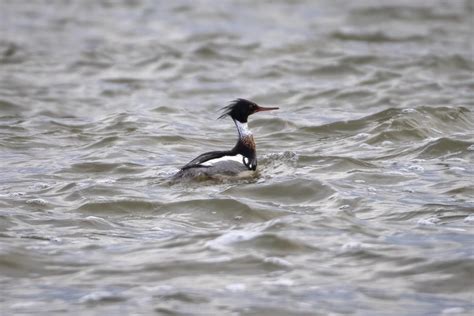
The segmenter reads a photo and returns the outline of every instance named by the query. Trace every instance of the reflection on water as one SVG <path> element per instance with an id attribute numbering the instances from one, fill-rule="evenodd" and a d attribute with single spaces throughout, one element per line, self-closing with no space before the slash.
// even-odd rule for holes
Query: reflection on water
<path id="1" fill-rule="evenodd" d="M 0 276 L 2 283 L 1 311 L 6 314 L 104 314 L 303 315 L 467 315 L 473 313 L 474 137 L 474 79 L 472 1 L 367 1 L 252 1 L 220 2 L 200 1 L 28 2 L 11 0 L 0 3 L 0 172 Z M 257 142 L 259 169 L 257 178 L 208 180 L 194 183 L 170 183 L 168 179 L 181 166 L 204 151 L 232 148 L 237 133 L 230 119 L 217 120 L 220 107 L 236 97 L 245 97 L 264 105 L 281 107 L 278 112 L 252 116 L 249 123 Z"/>

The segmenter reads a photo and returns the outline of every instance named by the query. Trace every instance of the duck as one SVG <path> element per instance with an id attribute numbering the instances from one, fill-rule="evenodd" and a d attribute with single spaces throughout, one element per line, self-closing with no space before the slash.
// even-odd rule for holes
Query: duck
<path id="1" fill-rule="evenodd" d="M 173 180 L 182 179 L 209 178 L 213 178 L 221 176 L 233 177 L 254 172 L 257 170 L 258 163 L 257 158 L 256 146 L 253 134 L 248 126 L 248 120 L 249 116 L 259 112 L 270 111 L 280 109 L 277 107 L 263 107 L 252 101 L 243 98 L 239 98 L 232 101 L 223 108 L 223 114 L 217 118 L 222 119 L 229 116 L 233 121 L 237 129 L 238 137 L 236 144 L 231 150 L 221 150 L 206 152 L 196 157 L 180 168 L 178 172 L 173 176 Z"/>

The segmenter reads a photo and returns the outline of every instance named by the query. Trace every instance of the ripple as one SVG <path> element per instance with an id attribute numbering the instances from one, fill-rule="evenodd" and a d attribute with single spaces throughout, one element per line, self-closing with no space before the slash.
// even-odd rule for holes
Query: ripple
<path id="1" fill-rule="evenodd" d="M 95 125 L 94 131 L 99 132 L 106 132 L 115 131 L 119 132 L 124 131 L 130 131 L 135 130 L 140 126 L 136 123 L 136 119 L 128 113 L 117 113 L 104 118 L 98 121 Z"/>
<path id="2" fill-rule="evenodd" d="M 23 112 L 24 110 L 24 106 L 15 102 L 5 99 L 0 99 L 0 112 L 1 116 L 9 115 L 7 116 L 17 115 Z"/>
<path id="3" fill-rule="evenodd" d="M 96 162 L 84 162 L 80 163 L 73 164 L 70 168 L 60 171 L 66 173 L 70 172 L 75 173 L 109 173 L 113 172 L 122 173 L 134 173 L 140 170 L 140 165 L 131 163 L 118 163 Z"/>
<path id="4" fill-rule="evenodd" d="M 363 0 L 351 2 L 302 0 L 250 1 L 142 1 L 56 1 L 52 7 L 41 1 L 1 1 L 0 71 L 0 263 L 2 312 L 7 315 L 109 314 L 205 314 L 306 315 L 357 314 L 379 315 L 385 311 L 403 315 L 469 314 L 472 309 L 472 256 L 474 88 L 472 50 L 472 1 L 385 1 Z M 196 153 L 233 148 L 236 132 L 231 120 L 215 121 L 221 104 L 241 96 L 281 110 L 249 117 L 249 123 L 257 143 L 259 168 L 252 178 L 168 184 L 167 178 Z"/>
<path id="5" fill-rule="evenodd" d="M 258 249 L 259 253 L 264 253 L 271 256 L 286 255 L 284 254 L 303 252 L 311 252 L 315 250 L 313 247 L 305 244 L 301 241 L 293 240 L 283 237 L 273 233 L 264 233 L 252 231 L 237 230 L 233 230 L 221 235 L 214 239 L 207 242 L 206 245 L 212 249 L 225 249 L 229 247 L 239 248 L 243 251 L 246 249 Z"/>
<path id="6" fill-rule="evenodd" d="M 61 275 L 76 272 L 77 268 L 81 264 L 77 263 L 75 268 L 73 265 L 64 265 L 58 262 L 54 262 L 50 257 L 42 254 L 36 250 L 26 249 L 22 247 L 13 247 L 4 245 L 0 254 L 0 271 L 5 274 L 19 278 L 27 278 L 36 277 L 39 275 L 45 276 L 56 275 Z"/>
<path id="7" fill-rule="evenodd" d="M 85 148 L 83 149 L 88 149 L 101 148 L 109 146 L 111 146 L 118 141 L 119 141 L 120 138 L 116 136 L 108 136 L 110 137 L 105 137 L 93 143 L 83 147 Z"/>
<path id="8" fill-rule="evenodd" d="M 412 35 L 399 36 L 393 35 L 380 31 L 363 31 L 352 29 L 347 29 L 345 30 L 340 30 L 332 33 L 332 37 L 339 40 L 350 41 L 359 41 L 379 43 L 388 42 L 419 42 L 425 40 L 425 36 L 416 34 Z"/>
<path id="9" fill-rule="evenodd" d="M 228 53 L 224 53 L 222 47 L 212 47 L 215 46 L 211 43 L 207 43 L 197 48 L 192 52 L 194 56 L 195 54 L 197 59 L 203 59 L 201 58 L 207 59 L 216 60 L 214 59 L 225 60 L 235 62 L 239 62 L 241 61 L 241 57 Z"/>
<path id="10" fill-rule="evenodd" d="M 103 229 L 109 229 L 114 227 L 116 226 L 112 223 L 103 218 L 94 216 L 88 216 L 81 221 L 81 225 L 86 226 Z M 90 207 L 90 206 L 91 205 L 87 206 Z"/>
<path id="11" fill-rule="evenodd" d="M 121 199 L 116 201 L 96 201 L 86 202 L 76 209 L 76 211 L 81 212 L 91 213 L 98 214 L 126 214 L 128 213 L 132 214 L 136 212 L 151 212 L 160 210 L 162 206 L 162 203 L 149 201 L 125 199 Z"/>
<path id="12" fill-rule="evenodd" d="M 300 154 L 298 162 L 306 166 L 310 165 L 313 166 L 317 166 L 319 172 L 327 172 L 329 171 L 336 172 L 366 169 L 370 169 L 377 168 L 377 166 L 369 162 L 359 159 L 349 157 L 329 156 L 302 155 L 301 155 Z"/>
<path id="13" fill-rule="evenodd" d="M 2 39 L 0 42 L 0 64 L 8 65 L 9 64 L 16 64 L 24 62 L 28 60 L 28 54 L 26 49 L 23 45 L 18 42 L 6 41 Z"/>
<path id="14" fill-rule="evenodd" d="M 470 142 L 462 141 L 449 138 L 441 138 L 430 142 L 421 148 L 421 153 L 416 158 L 423 159 L 429 159 L 451 157 L 464 157 L 469 155 L 468 147 L 474 143 Z"/>
<path id="15" fill-rule="evenodd" d="M 222 220 L 230 220 L 234 224 L 236 216 L 240 222 L 258 222 L 268 220 L 283 215 L 283 213 L 261 205 L 255 204 L 250 206 L 243 202 L 235 199 L 215 199 L 197 200 L 189 200 L 165 204 L 162 208 L 171 214 L 182 213 L 188 214 L 189 220 L 192 222 L 201 221 L 203 222 L 210 221 L 214 222 Z"/>
<path id="16" fill-rule="evenodd" d="M 354 10 L 351 12 L 356 16 L 373 19 L 379 19 L 384 22 L 388 19 L 393 19 L 409 21 L 445 20 L 450 21 L 457 21 L 462 17 L 455 13 L 445 12 L 439 11 L 434 8 L 422 6 L 389 5 L 382 5 L 380 6 L 371 6 Z"/>
<path id="17" fill-rule="evenodd" d="M 82 304 L 93 304 L 107 302 L 119 302 L 124 301 L 127 299 L 126 298 L 120 295 L 111 292 L 105 291 L 95 291 L 97 292 L 92 292 L 81 297 L 78 302 Z"/>
<path id="18" fill-rule="evenodd" d="M 464 107 L 452 108 L 442 107 L 436 108 L 421 107 L 408 111 L 401 109 L 391 108 L 359 119 L 347 121 L 339 121 L 318 126 L 303 127 L 298 130 L 307 133 L 325 135 L 343 134 L 354 137 L 354 140 L 361 141 L 356 135 L 367 135 L 368 138 L 362 146 L 373 145 L 381 145 L 386 146 L 390 141 L 404 145 L 407 141 L 422 141 L 434 137 L 438 138 L 445 132 L 453 133 L 453 124 L 455 125 L 454 129 L 458 131 L 463 135 L 468 135 L 471 126 L 474 126 L 474 122 L 470 116 L 470 111 Z M 464 144 L 468 147 L 473 143 L 455 139 L 451 139 L 450 141 L 446 140 L 438 145 L 421 143 L 420 148 L 426 146 L 431 148 L 421 148 L 423 152 L 420 157 L 428 157 L 438 151 L 443 152 L 442 148 L 446 148 L 445 153 L 450 150 L 461 150 L 461 156 L 465 155 Z M 412 153 L 418 149 L 413 149 L 404 154 Z"/>
<path id="19" fill-rule="evenodd" d="M 295 204 L 306 205 L 316 203 L 331 196 L 334 192 L 330 187 L 316 180 L 310 179 L 305 179 L 304 181 L 291 179 L 270 184 L 251 184 L 239 187 L 235 187 L 224 191 L 224 193 L 233 196 L 248 198 L 284 205 L 291 205 Z"/>

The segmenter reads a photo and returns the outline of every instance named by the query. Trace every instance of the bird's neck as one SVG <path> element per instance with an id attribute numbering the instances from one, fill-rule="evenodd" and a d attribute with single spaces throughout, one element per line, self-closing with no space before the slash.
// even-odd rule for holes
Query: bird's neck
<path id="1" fill-rule="evenodd" d="M 234 122 L 237 128 L 239 136 L 239 139 L 241 139 L 249 137 L 253 135 L 251 131 L 248 126 L 248 124 L 247 122 L 243 123 L 237 120 L 234 120 Z"/>
<path id="2" fill-rule="evenodd" d="M 244 123 L 237 120 L 234 120 L 236 126 L 238 131 L 239 137 L 235 148 L 234 149 L 236 152 L 250 158 L 255 157 L 256 153 L 256 145 L 254 140 L 253 135 L 248 126 L 247 122 Z"/>
<path id="3" fill-rule="evenodd" d="M 256 152 L 256 145 L 252 133 L 248 127 L 248 123 L 239 121 L 234 119 L 234 122 L 237 128 L 239 136 L 237 143 L 233 149 L 232 152 L 236 154 L 239 154 L 245 157 L 243 163 L 251 170 L 255 170 L 257 165 Z"/>

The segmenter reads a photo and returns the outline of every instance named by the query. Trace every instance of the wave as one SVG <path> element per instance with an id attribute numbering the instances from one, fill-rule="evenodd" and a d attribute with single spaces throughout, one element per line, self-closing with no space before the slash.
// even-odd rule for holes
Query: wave
<path id="1" fill-rule="evenodd" d="M 14 102 L 10 100 L 4 99 L 0 99 L 0 116 L 4 117 L 5 116 L 9 117 L 10 116 L 15 116 L 21 114 L 26 108 L 25 106 L 16 102 Z"/>
<path id="2" fill-rule="evenodd" d="M 150 201 L 134 199 L 122 199 L 114 201 L 89 201 L 84 203 L 78 207 L 75 211 L 88 213 L 101 214 L 127 214 L 137 212 L 143 213 L 144 212 L 150 212 L 159 210 L 162 206 L 161 202 L 154 201 Z"/>
<path id="3" fill-rule="evenodd" d="M 61 170 L 61 173 L 96 173 L 100 172 L 101 173 L 109 173 L 113 172 L 122 173 L 133 173 L 137 172 L 138 168 L 142 166 L 132 163 L 121 163 L 105 162 L 101 162 L 95 161 L 97 162 L 84 162 L 72 164 L 68 169 Z"/>
<path id="4" fill-rule="evenodd" d="M 347 41 L 354 41 L 375 42 L 373 43 L 382 42 L 418 42 L 426 40 L 425 36 L 421 35 L 413 35 L 397 36 L 380 31 L 366 31 L 354 30 L 340 30 L 332 33 L 331 36 L 335 39 Z"/>
<path id="5" fill-rule="evenodd" d="M 414 108 L 390 108 L 355 120 L 341 121 L 315 126 L 305 126 L 297 130 L 307 133 L 329 135 L 353 135 L 364 132 L 371 136 L 371 143 L 377 143 L 386 140 L 397 141 L 395 140 L 424 139 L 446 133 L 469 133 L 474 125 L 474 119 L 470 110 L 464 107 L 432 107 L 423 106 Z"/>
<path id="6" fill-rule="evenodd" d="M 335 191 L 327 185 L 314 179 L 289 179 L 278 182 L 276 180 L 269 184 L 262 183 L 254 184 L 249 184 L 243 187 L 233 187 L 224 191 L 224 194 L 242 198 L 250 198 L 259 201 L 271 201 L 277 205 L 312 205 L 330 197 Z"/>
<path id="7" fill-rule="evenodd" d="M 454 21 L 454 22 L 462 20 L 462 15 L 438 10 L 432 7 L 415 5 L 406 6 L 402 5 L 382 5 L 378 6 L 370 6 L 363 8 L 359 8 L 351 11 L 352 19 L 360 18 L 366 21 L 368 19 L 372 21 L 377 20 L 382 22 L 390 19 L 394 19 L 404 21 L 417 21 L 415 22 L 436 20 L 441 21 Z"/>
<path id="8" fill-rule="evenodd" d="M 424 159 L 443 158 L 464 157 L 472 154 L 469 149 L 470 146 L 474 145 L 474 141 L 463 141 L 444 137 L 431 141 L 425 145 L 420 148 L 421 152 L 417 155 L 417 158 Z"/>

